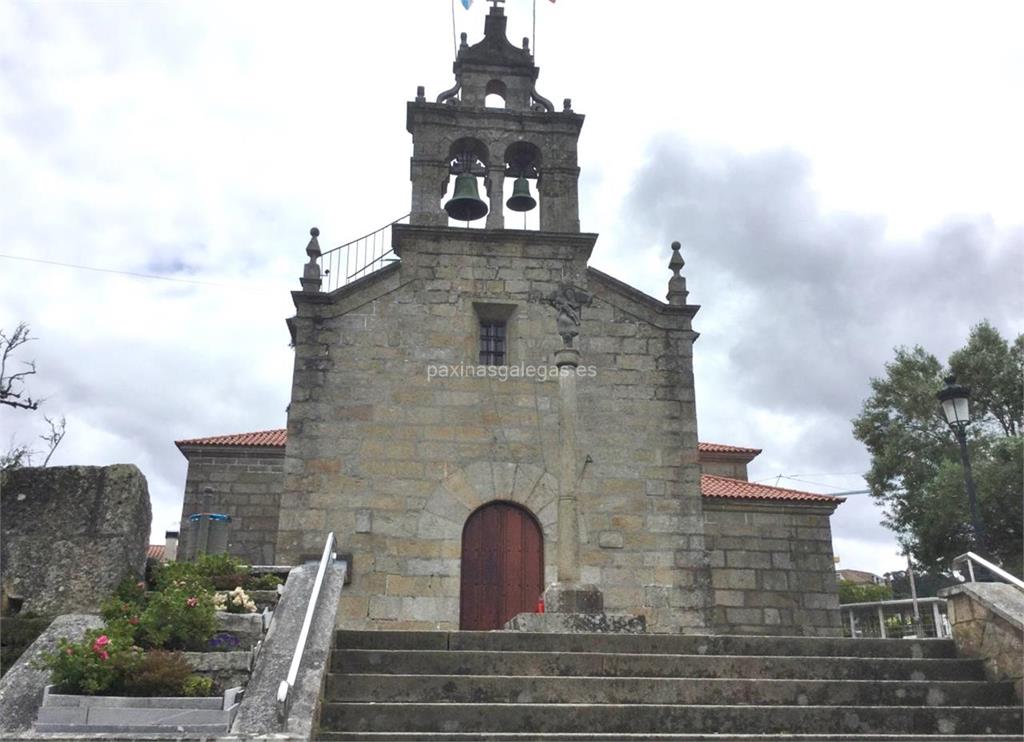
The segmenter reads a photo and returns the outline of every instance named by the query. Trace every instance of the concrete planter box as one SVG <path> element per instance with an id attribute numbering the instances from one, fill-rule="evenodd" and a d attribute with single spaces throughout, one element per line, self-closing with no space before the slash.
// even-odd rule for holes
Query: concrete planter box
<path id="1" fill-rule="evenodd" d="M 222 734 L 227 732 L 238 708 L 241 694 L 241 688 L 228 689 L 222 696 L 201 698 L 169 697 L 130 697 L 67 695 L 53 693 L 53 686 L 47 686 L 44 691 L 43 702 L 33 729 L 41 733 L 103 733 L 114 734 L 171 733 L 191 733 Z"/>
<path id="2" fill-rule="evenodd" d="M 239 649 L 249 649 L 256 645 L 262 638 L 264 627 L 264 617 L 261 613 L 236 614 L 218 611 L 216 615 L 218 631 L 229 633 L 238 638 L 240 642 Z"/>

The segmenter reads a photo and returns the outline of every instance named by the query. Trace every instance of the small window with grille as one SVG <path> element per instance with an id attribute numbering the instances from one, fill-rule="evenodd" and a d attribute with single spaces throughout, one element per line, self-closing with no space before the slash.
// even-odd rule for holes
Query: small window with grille
<path id="1" fill-rule="evenodd" d="M 482 365 L 499 366 L 506 364 L 506 321 L 480 320 L 480 329 L 479 363 Z"/>

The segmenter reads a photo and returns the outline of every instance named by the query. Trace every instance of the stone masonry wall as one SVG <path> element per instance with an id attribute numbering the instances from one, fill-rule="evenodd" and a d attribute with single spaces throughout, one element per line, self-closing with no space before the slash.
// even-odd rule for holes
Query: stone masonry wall
<path id="1" fill-rule="evenodd" d="M 146 479 L 135 466 L 122 464 L 102 467 L 74 466 L 17 469 L 0 473 L 0 578 L 5 596 L 22 597 L 22 613 L 50 614 L 98 611 L 100 604 L 109 596 L 123 577 L 133 574 L 142 576 L 151 523 L 151 507 Z"/>
<path id="2" fill-rule="evenodd" d="M 584 308 L 580 344 L 583 366 L 594 365 L 596 375 L 578 378 L 580 457 L 591 456 L 580 477 L 581 578 L 602 587 L 608 612 L 644 612 L 653 630 L 672 631 L 706 627 L 709 595 L 696 457 L 697 437 L 692 375 L 692 307 L 670 308 L 585 266 L 595 236 L 397 226 L 394 241 L 402 261 L 332 296 L 296 293 L 296 354 L 277 559 L 286 562 L 319 549 L 326 530 L 336 530 L 341 550 L 353 552 L 352 581 L 342 601 L 340 623 L 351 628 L 458 628 L 461 538 L 464 521 L 477 507 L 494 500 L 517 501 L 536 515 L 543 528 L 546 583 L 555 581 L 556 511 L 558 459 L 557 380 L 478 378 L 435 368 L 477 363 L 479 317 L 489 313 L 508 315 L 509 363 L 550 366 L 561 341 L 555 331 L 555 312 L 543 299 L 564 280 L 595 293 L 594 305 Z"/>
<path id="3" fill-rule="evenodd" d="M 828 636 L 842 635 L 829 518 L 835 506 L 812 504 L 799 505 L 704 498 L 705 534 L 712 567 L 715 628 L 722 633 Z"/>
<path id="4" fill-rule="evenodd" d="M 947 600 L 947 610 L 955 642 L 961 656 L 983 659 L 988 680 L 1013 682 L 1017 698 L 1024 701 L 1024 596 L 1018 588 L 1005 583 L 967 583 L 944 589 L 938 593 Z"/>
<path id="5" fill-rule="evenodd" d="M 203 511 L 205 505 L 204 493 L 209 490 L 209 506 L 212 512 L 226 513 L 232 517 L 228 533 L 228 552 L 252 564 L 274 564 L 280 500 L 284 476 L 284 448 L 252 448 L 197 446 L 187 446 L 182 449 L 189 461 L 185 487 L 178 551 L 179 559 L 188 553 L 190 533 L 189 514 Z"/>

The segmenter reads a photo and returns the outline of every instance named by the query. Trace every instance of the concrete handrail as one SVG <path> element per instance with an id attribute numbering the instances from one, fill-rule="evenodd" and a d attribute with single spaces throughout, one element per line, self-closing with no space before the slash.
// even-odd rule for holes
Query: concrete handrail
<path id="1" fill-rule="evenodd" d="M 290 693 L 296 682 L 299 669 L 328 565 L 335 557 L 334 549 L 336 542 L 335 533 L 331 532 L 327 537 L 323 552 L 307 606 L 302 626 L 297 640 L 295 649 L 286 679 L 281 681 L 277 694 L 277 715 L 282 726 L 286 723 L 290 704 Z"/>
<path id="2" fill-rule="evenodd" d="M 966 562 L 971 583 L 976 581 L 975 577 L 973 564 L 976 563 L 983 567 L 996 576 L 1019 589 L 1024 591 L 1024 581 L 1018 578 L 980 556 L 972 552 L 967 552 L 956 557 L 952 561 L 953 567 Z"/>

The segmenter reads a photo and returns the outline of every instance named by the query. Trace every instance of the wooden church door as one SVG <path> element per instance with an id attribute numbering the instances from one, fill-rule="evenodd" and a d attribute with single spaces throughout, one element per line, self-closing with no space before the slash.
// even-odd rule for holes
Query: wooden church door
<path id="1" fill-rule="evenodd" d="M 460 627 L 465 630 L 487 630 L 498 629 L 520 612 L 533 612 L 543 591 L 543 537 L 538 523 L 526 510 L 506 502 L 496 502 L 481 507 L 470 515 L 464 527 L 462 541 Z"/>

